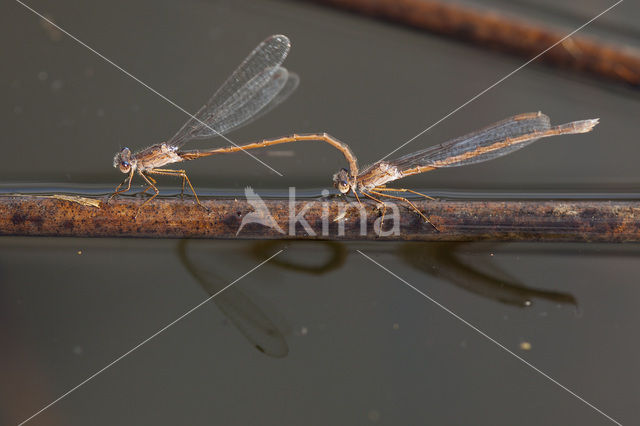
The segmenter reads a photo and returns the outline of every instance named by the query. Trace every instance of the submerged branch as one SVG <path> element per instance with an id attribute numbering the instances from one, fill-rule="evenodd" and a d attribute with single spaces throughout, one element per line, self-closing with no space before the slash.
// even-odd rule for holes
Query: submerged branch
<path id="1" fill-rule="evenodd" d="M 298 200 L 290 206 L 288 199 L 253 200 L 220 198 L 201 200 L 208 210 L 198 206 L 190 199 L 155 199 L 143 208 L 137 218 L 133 218 L 144 199 L 125 197 L 113 200 L 107 204 L 102 199 L 49 196 L 16 195 L 0 197 L 0 235 L 92 237 L 145 237 L 239 239 L 282 239 L 373 240 L 461 241 L 487 240 L 504 241 L 640 242 L 640 201 L 567 201 L 515 201 L 411 200 L 415 205 L 428 216 L 438 229 L 427 223 L 404 203 L 397 203 L 399 233 L 380 236 L 375 224 L 379 222 L 381 212 L 377 203 L 363 201 L 362 207 L 356 202 L 349 203 L 340 198 Z M 389 233 L 395 224 L 392 205 L 387 211 L 383 229 Z M 261 202 L 269 210 L 260 214 Z M 288 218 L 296 216 L 298 220 L 291 224 Z"/>

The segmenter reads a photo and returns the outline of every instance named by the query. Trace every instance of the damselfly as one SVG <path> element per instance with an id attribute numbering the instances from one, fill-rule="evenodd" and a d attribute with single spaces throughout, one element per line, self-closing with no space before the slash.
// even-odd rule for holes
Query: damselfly
<path id="1" fill-rule="evenodd" d="M 171 139 L 134 153 L 128 148 L 121 149 L 114 157 L 113 165 L 127 176 L 110 197 L 130 190 L 133 177 L 136 171 L 148 185 L 143 193 L 152 188 L 154 194 L 141 205 L 138 211 L 159 194 L 155 179 L 150 175 L 161 175 L 176 176 L 182 178 L 182 192 L 187 183 L 193 193 L 197 203 L 201 205 L 185 170 L 167 169 L 162 167 L 168 164 L 189 160 L 213 154 L 211 152 L 195 150 L 184 151 L 180 148 L 190 140 L 201 139 L 221 135 L 250 122 L 268 111 L 286 99 L 297 87 L 299 80 L 298 76 L 281 66 L 290 48 L 290 41 L 285 35 L 274 35 L 260 43 L 198 112 L 188 120 Z"/>
<path id="2" fill-rule="evenodd" d="M 334 185 L 343 195 L 351 191 L 354 195 L 361 194 L 383 204 L 379 198 L 385 197 L 406 202 L 426 221 L 431 223 L 427 216 L 423 213 L 407 198 L 388 193 L 410 193 L 430 198 L 426 195 L 409 189 L 385 187 L 387 183 L 412 175 L 422 173 L 441 168 L 462 166 L 486 161 L 506 155 L 524 147 L 542 138 L 564 134 L 588 133 L 598 123 L 598 119 L 589 119 L 551 126 L 549 117 L 540 112 L 516 115 L 464 136 L 388 161 L 382 160 L 373 164 L 360 173 L 343 169 L 334 175 Z"/>

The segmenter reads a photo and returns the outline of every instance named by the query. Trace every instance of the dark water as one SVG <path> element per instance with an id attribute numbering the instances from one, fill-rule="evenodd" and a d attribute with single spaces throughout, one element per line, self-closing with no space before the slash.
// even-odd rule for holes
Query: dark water
<path id="1" fill-rule="evenodd" d="M 478 329 L 620 423 L 636 424 L 640 374 L 637 334 L 640 266 L 637 245 L 537 244 L 276 243 L 217 241 L 4 238 L 0 240 L 1 341 L 0 424 L 18 424 L 277 252 L 282 253 L 33 419 L 30 424 L 491 424 L 615 424 L 480 334 Z M 289 100 L 267 116 L 230 136 L 236 143 L 297 132 L 326 131 L 349 143 L 363 164 L 375 161 L 525 62 L 458 43 L 303 2 L 245 1 L 67 3 L 34 1 L 29 4 L 181 106 L 194 112 L 254 46 L 270 33 L 285 33 L 294 43 L 286 66 L 301 75 L 301 86 Z M 187 118 L 179 111 L 77 43 L 51 29 L 18 3 L 4 2 L 0 16 L 3 59 L 0 102 L 3 130 L 0 178 L 4 190 L 59 189 L 99 194 L 118 183 L 122 176 L 111 167 L 112 156 L 122 144 L 137 148 L 168 138 Z M 637 199 L 638 169 L 638 92 L 532 63 L 410 144 L 400 154 L 442 141 L 516 113 L 542 110 L 557 123 L 600 116 L 601 123 L 592 134 L 550 139 L 505 158 L 474 166 L 445 170 L 407 179 L 402 185 L 429 193 L 605 194 Z M 331 174 L 343 165 L 339 155 L 318 143 L 259 153 L 259 157 L 285 176 L 280 177 L 244 154 L 189 163 L 188 172 L 197 188 L 218 188 L 210 192 L 240 195 L 249 184 L 260 193 L 278 192 L 294 185 L 305 194 L 329 187 Z M 637 45 L 639 6 L 626 1 L 586 29 L 584 33 Z M 580 5 L 539 2 L 531 15 L 568 32 L 611 4 L 591 0 Z M 388 268 L 397 278 L 365 258 L 358 250 Z M 175 182 L 162 182 L 163 188 L 175 191 Z M 533 10 L 522 0 L 517 8 Z"/>

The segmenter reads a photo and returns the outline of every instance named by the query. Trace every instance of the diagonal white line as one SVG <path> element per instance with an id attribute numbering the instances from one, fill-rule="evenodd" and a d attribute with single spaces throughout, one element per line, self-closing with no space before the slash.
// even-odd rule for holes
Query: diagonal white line
<path id="1" fill-rule="evenodd" d="M 206 123 L 199 119 L 182 107 L 128 71 L 111 60 L 58 25 L 48 18 L 21 1 L 22 0 L 14 0 L 18 3 L 56 28 L 78 43 L 92 52 L 146 88 L 176 108 L 214 132 L 233 145 L 239 147 L 238 145 L 227 137 L 211 127 Z M 282 177 L 284 175 L 273 168 L 249 152 L 244 149 L 241 150 L 277 174 Z"/>
<path id="2" fill-rule="evenodd" d="M 480 329 L 467 321 L 454 312 L 403 279 L 358 249 L 357 251 L 363 256 L 400 281 L 457 319 L 511 355 L 564 390 L 578 399 L 618 426 L 623 425 L 595 406 L 541 370 L 518 355 L 496 340 L 491 337 Z"/>
<path id="3" fill-rule="evenodd" d="M 510 77 L 535 60 L 570 37 L 618 5 L 624 1 L 622 0 L 618 0 L 617 2 L 606 9 L 549 47 L 508 74 L 504 76 L 494 83 L 474 96 L 464 103 L 453 110 L 431 125 L 390 152 L 377 161 L 382 161 L 431 129 L 486 93 L 487 92 Z"/>
<path id="4" fill-rule="evenodd" d="M 17 425 L 22 426 L 82 386 L 139 348 L 175 324 L 180 321 L 230 287 L 284 251 L 280 250 L 250 270 L 223 288 L 206 299 L 187 311 L 176 319 L 160 329 L 150 336 L 108 364 L 48 404 Z"/>

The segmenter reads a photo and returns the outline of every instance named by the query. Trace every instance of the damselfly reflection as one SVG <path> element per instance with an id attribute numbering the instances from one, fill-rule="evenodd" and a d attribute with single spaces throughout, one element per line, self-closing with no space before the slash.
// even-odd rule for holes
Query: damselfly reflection
<path id="1" fill-rule="evenodd" d="M 493 255 L 496 245 L 477 243 L 439 242 L 437 243 L 407 243 L 401 246 L 398 251 L 398 256 L 413 267 L 436 278 L 441 279 L 457 287 L 486 299 L 490 299 L 503 304 L 525 308 L 532 307 L 536 298 L 560 305 L 572 305 L 578 308 L 578 303 L 576 297 L 569 293 L 554 290 L 531 287 L 522 282 L 520 278 L 511 275 L 500 267 Z M 511 255 L 518 249 L 497 245 L 502 260 Z M 523 258 L 533 255 L 525 250 Z M 557 255 L 567 255 L 566 249 Z M 517 253 L 514 258 L 521 259 Z"/>
<path id="2" fill-rule="evenodd" d="M 264 354 L 278 358 L 283 358 L 288 354 L 289 350 L 285 335 L 285 320 L 275 311 L 265 306 L 266 302 L 258 303 L 254 301 L 256 295 L 249 296 L 244 290 L 237 286 L 226 287 L 231 278 L 222 278 L 241 263 L 245 256 L 241 245 L 236 249 L 225 244 L 224 250 L 219 250 L 216 245 L 203 241 L 181 240 L 176 247 L 181 262 L 185 268 L 210 296 L 214 296 L 212 301 L 235 327 L 244 335 L 251 345 Z"/>
<path id="3" fill-rule="evenodd" d="M 140 208 L 155 198 L 159 193 L 155 179 L 150 175 L 161 175 L 176 176 L 182 178 L 182 192 L 186 182 L 193 193 L 197 203 L 201 205 L 185 170 L 167 169 L 161 167 L 169 164 L 194 159 L 207 154 L 200 151 L 184 151 L 180 149 L 188 141 L 221 135 L 239 127 L 262 115 L 286 99 L 297 88 L 299 77 L 281 66 L 290 48 L 290 41 L 285 35 L 274 35 L 260 43 L 198 112 L 187 121 L 171 139 L 134 153 L 128 148 L 124 148 L 115 155 L 113 165 L 128 176 L 115 190 L 111 197 L 129 190 L 136 170 L 148 185 L 143 194 L 151 188 L 155 193 L 142 204 Z"/>

